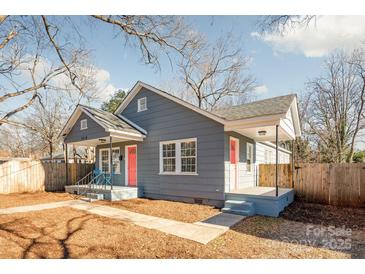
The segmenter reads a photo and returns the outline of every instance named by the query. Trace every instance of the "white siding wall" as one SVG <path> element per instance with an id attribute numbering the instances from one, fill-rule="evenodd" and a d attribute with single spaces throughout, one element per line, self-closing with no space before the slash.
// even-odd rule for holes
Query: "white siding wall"
<path id="1" fill-rule="evenodd" d="M 244 163 L 240 161 L 238 164 L 238 187 L 239 189 L 243 188 L 252 187 L 256 185 L 256 164 L 253 164 L 253 171 L 251 172 L 247 172 L 247 170 L 246 163 Z M 230 187 L 230 178 L 231 174 L 232 174 L 230 169 L 231 165 L 229 161 L 225 161 L 225 191 L 228 192 L 231 190 Z"/>
<path id="2" fill-rule="evenodd" d="M 257 164 L 261 164 L 265 163 L 272 164 L 276 163 L 276 158 L 275 160 L 276 155 L 275 152 L 276 154 L 275 148 L 272 147 L 261 143 L 256 143 L 256 162 Z M 279 149 L 279 163 L 281 164 L 285 164 L 290 163 L 290 153 L 281 151 Z M 265 156 L 266 153 L 266 158 Z"/>

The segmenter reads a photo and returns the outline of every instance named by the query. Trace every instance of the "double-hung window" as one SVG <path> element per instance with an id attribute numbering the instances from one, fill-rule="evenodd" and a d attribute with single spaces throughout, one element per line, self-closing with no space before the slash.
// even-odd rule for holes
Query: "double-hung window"
<path id="1" fill-rule="evenodd" d="M 190 139 L 176 140 L 172 141 L 168 141 L 160 142 L 160 174 L 183 175 L 197 175 L 197 138 L 192 138 Z"/>
<path id="2" fill-rule="evenodd" d="M 110 149 L 108 148 L 103 148 L 105 149 L 100 149 L 100 168 L 103 173 L 110 173 L 110 153 L 109 155 Z M 113 173 L 115 174 L 119 174 L 120 172 L 120 162 L 119 158 L 120 154 L 120 149 L 119 147 L 117 148 L 113 148 L 112 151 L 112 159 Z"/>
<path id="3" fill-rule="evenodd" d="M 162 144 L 162 159 L 163 163 L 162 164 L 163 168 L 162 172 L 176 172 L 176 143 L 165 143 L 167 144 Z"/>

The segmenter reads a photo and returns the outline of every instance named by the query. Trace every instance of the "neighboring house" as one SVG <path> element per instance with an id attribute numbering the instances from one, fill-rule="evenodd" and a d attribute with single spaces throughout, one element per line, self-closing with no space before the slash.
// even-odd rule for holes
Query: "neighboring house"
<path id="1" fill-rule="evenodd" d="M 48 163 L 65 163 L 65 154 L 62 152 L 61 152 L 53 155 L 52 158 L 49 156 L 42 157 L 39 159 L 43 162 Z M 78 153 L 75 157 L 72 155 L 68 155 L 68 162 L 70 163 L 74 163 L 76 160 L 76 163 L 89 163 L 91 162 L 88 158 L 86 154 L 80 154 Z"/>
<path id="2" fill-rule="evenodd" d="M 272 98 L 210 112 L 201 109 L 165 92 L 141 82 L 137 82 L 114 114 L 93 108 L 79 105 L 71 116 L 61 133 L 65 144 L 69 144 L 96 147 L 96 167 L 106 173 L 110 173 L 112 162 L 113 176 L 113 185 L 126 186 L 137 186 L 145 197 L 209 204 L 221 206 L 225 199 L 225 194 L 256 185 L 256 163 L 272 162 L 275 157 L 275 150 L 270 142 L 276 141 L 276 131 L 280 141 L 293 140 L 301 134 L 296 95 L 289 95 Z M 281 162 L 288 162 L 290 152 L 280 148 Z"/>
<path id="3" fill-rule="evenodd" d="M 0 164 L 1 164 L 12 161 L 27 161 L 31 160 L 31 158 L 21 157 L 0 157 Z"/>

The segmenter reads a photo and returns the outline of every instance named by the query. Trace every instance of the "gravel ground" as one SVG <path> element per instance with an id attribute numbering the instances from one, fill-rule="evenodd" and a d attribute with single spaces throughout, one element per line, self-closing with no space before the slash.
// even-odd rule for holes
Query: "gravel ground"
<path id="1" fill-rule="evenodd" d="M 192 223 L 206 219 L 210 217 L 219 213 L 219 209 L 210 206 L 169 201 L 144 199 L 139 198 L 135 199 L 128 200 L 111 202 L 109 201 L 100 201 L 96 202 L 96 203 L 127 210 L 143 214 L 164 218 L 185 222 Z"/>
<path id="2" fill-rule="evenodd" d="M 66 193 L 44 192 L 37 192 L 33 193 L 18 193 L 4 194 L 0 194 L 0 208 L 5 208 L 22 206 L 54 202 L 68 200 L 77 199 L 78 197 L 74 195 Z"/>

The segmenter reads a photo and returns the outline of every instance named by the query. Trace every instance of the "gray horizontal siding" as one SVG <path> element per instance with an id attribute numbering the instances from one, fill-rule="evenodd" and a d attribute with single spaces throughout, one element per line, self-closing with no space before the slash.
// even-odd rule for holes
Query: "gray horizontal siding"
<path id="1" fill-rule="evenodd" d="M 104 128 L 102 127 L 87 115 L 84 113 L 82 113 L 76 122 L 71 130 L 68 134 L 65 139 L 65 143 L 75 142 L 84 140 L 88 140 L 100 138 L 104 137 L 109 136 L 109 132 L 106 132 Z M 87 119 L 87 129 L 81 130 L 80 127 L 80 121 L 84 119 Z"/>
<path id="2" fill-rule="evenodd" d="M 138 171 L 138 185 L 142 186 L 147 197 L 156 195 L 181 197 L 200 198 L 216 200 L 224 200 L 224 126 L 204 116 L 148 90 L 144 89 L 139 92 L 121 114 L 143 128 L 148 132 L 147 136 L 143 142 L 139 144 L 137 153 L 138 161 L 137 165 Z M 159 175 L 159 142 L 162 141 L 185 139 L 186 138 L 197 138 L 197 169 L 198 175 Z M 143 97 L 147 97 L 147 110 L 142 112 L 137 112 L 137 100 Z"/>

